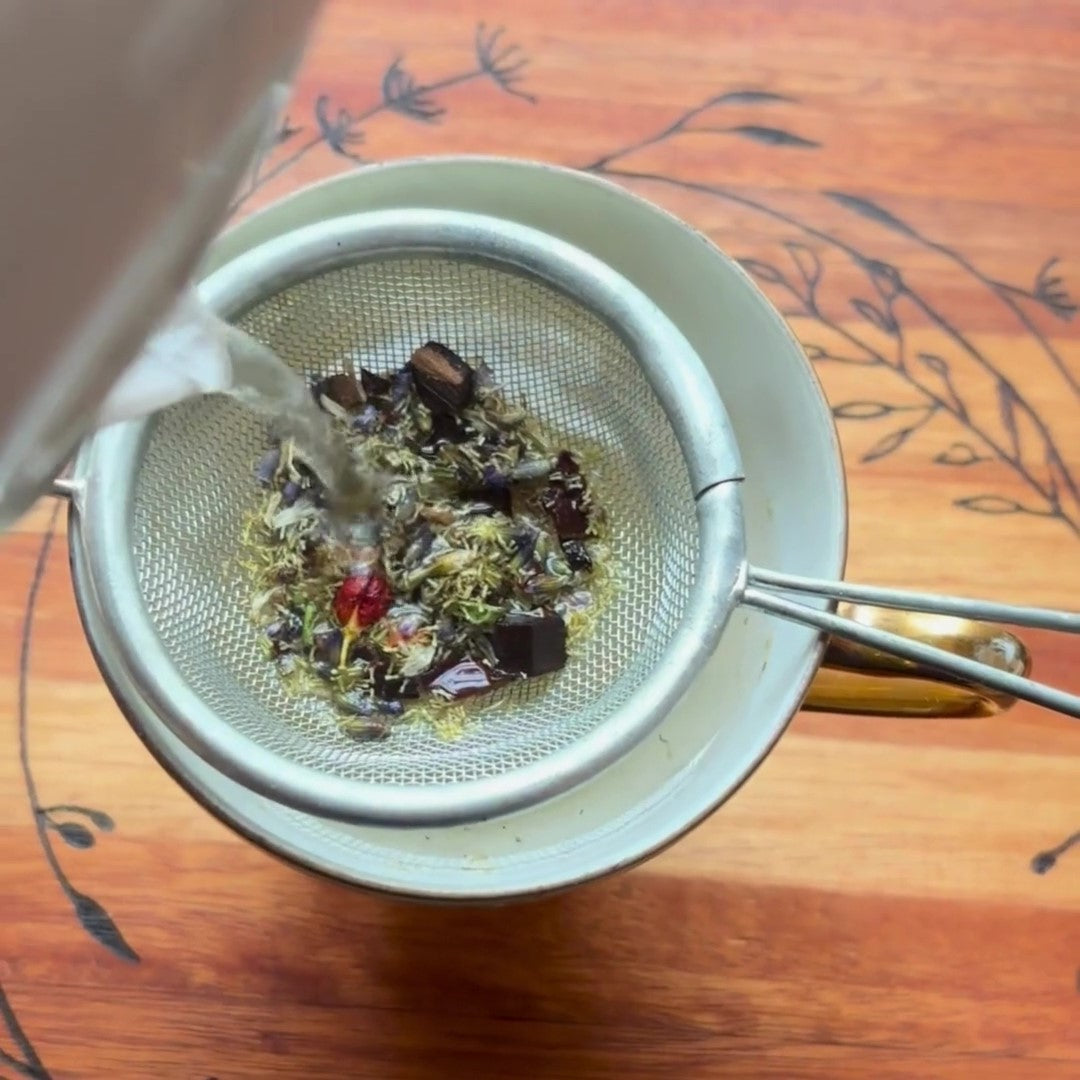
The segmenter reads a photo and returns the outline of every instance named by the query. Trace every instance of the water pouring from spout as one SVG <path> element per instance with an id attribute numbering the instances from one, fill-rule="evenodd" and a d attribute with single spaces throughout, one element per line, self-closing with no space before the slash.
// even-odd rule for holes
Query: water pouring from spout
<path id="1" fill-rule="evenodd" d="M 201 394 L 223 393 L 264 416 L 276 437 L 293 441 L 297 454 L 326 487 L 329 523 L 347 540 L 357 545 L 375 542 L 384 489 L 381 478 L 357 461 L 343 438 L 314 399 L 306 380 L 263 343 L 221 319 L 202 302 L 194 290 L 187 290 L 109 394 L 97 418 L 97 427 L 143 417 Z"/>

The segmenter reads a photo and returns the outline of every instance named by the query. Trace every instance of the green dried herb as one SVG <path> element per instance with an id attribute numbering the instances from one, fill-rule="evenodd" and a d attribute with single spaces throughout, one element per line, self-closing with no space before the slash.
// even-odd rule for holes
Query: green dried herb
<path id="1" fill-rule="evenodd" d="M 322 402 L 361 465 L 386 478 L 380 547 L 358 550 L 336 538 L 325 519 L 327 496 L 291 441 L 258 465 L 267 492 L 244 526 L 241 563 L 251 583 L 252 613 L 270 655 L 294 692 L 318 694 L 336 703 L 344 731 L 362 739 L 382 739 L 400 715 L 429 718 L 444 735 L 449 729 L 446 686 L 495 687 L 520 674 L 499 670 L 491 635 L 500 621 L 533 613 L 564 623 L 570 653 L 613 590 L 607 514 L 596 496 L 594 463 L 589 454 L 546 429 L 524 404 L 510 401 L 483 362 L 467 363 L 442 345 L 427 343 L 411 366 L 382 377 L 365 369 L 362 384 L 332 377 L 319 385 L 349 399 L 347 410 L 324 393 Z M 379 575 L 379 588 L 392 594 L 389 610 L 370 625 L 344 624 L 343 589 L 362 599 L 365 582 L 356 575 Z M 583 536 L 564 552 L 557 528 L 568 520 Z M 450 670 L 473 673 L 470 679 L 439 678 Z"/>

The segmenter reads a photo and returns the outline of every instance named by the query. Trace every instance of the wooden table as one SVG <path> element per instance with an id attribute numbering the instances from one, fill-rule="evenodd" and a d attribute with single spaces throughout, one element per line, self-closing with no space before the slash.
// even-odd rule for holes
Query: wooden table
<path id="1" fill-rule="evenodd" d="M 804 713 L 748 786 L 706 825 L 642 868 L 555 899 L 498 910 L 435 910 L 366 897 L 279 864 L 211 819 L 152 762 L 113 704 L 84 645 L 70 590 L 61 517 L 45 503 L 3 541 L 3 685 L 10 719 L 1 757 L 0 827 L 7 916 L 0 934 L 0 1075 L 55 1078 L 478 1077 L 582 1078 L 692 1075 L 765 1078 L 1060 1078 L 1080 1076 L 1080 849 L 1080 726 L 1026 706 L 983 720 L 873 720 Z M 750 267 L 805 341 L 835 407 L 851 479 L 851 578 L 1080 608 L 1080 241 L 1080 9 L 1068 0 L 855 3 L 522 0 L 496 29 L 491 4 L 384 1 L 328 5 L 284 124 L 238 214 L 356 162 L 427 152 L 483 152 L 540 157 L 615 177 L 695 223 Z M 1040 677 L 1080 689 L 1076 645 L 1031 633 Z"/>

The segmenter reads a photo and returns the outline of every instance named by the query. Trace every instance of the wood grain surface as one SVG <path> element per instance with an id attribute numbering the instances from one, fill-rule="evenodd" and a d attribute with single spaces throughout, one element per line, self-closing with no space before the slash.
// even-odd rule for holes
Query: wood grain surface
<path id="1" fill-rule="evenodd" d="M 434 909 L 371 898 L 294 870 L 249 845 L 204 812 L 153 763 L 110 699 L 81 634 L 68 575 L 63 519 L 43 503 L 2 541 L 0 685 L 8 718 L 0 745 L 0 836 L 7 912 L 0 934 L 0 1077 L 254 1080 L 260 1078 L 597 1077 L 898 1078 L 1016 1080 L 1080 1077 L 1080 844 L 1080 725 L 1025 705 L 992 719 L 917 721 L 802 714 L 760 771 L 727 806 L 670 850 L 635 871 L 554 899 L 496 909 Z M 851 484 L 851 578 L 1080 609 L 1080 186 L 1080 8 L 1070 0 L 821 1 L 523 0 L 500 13 L 476 0 L 345 3 L 327 5 L 278 139 L 237 199 L 240 216 L 308 181 L 369 161 L 419 153 L 482 152 L 542 158 L 612 176 L 691 221 L 749 267 L 804 341 L 836 410 Z M 1077 642 L 1031 633 L 1038 677 L 1080 691 Z"/>

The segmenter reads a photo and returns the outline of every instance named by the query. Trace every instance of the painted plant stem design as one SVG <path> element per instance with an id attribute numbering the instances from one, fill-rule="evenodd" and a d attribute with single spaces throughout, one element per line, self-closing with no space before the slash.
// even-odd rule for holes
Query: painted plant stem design
<path id="1" fill-rule="evenodd" d="M 656 183 L 704 194 L 763 215 L 791 229 L 794 237 L 785 243 L 788 266 L 745 258 L 742 265 L 785 304 L 785 314 L 809 318 L 851 347 L 842 355 L 810 342 L 804 347 L 815 363 L 834 362 L 886 368 L 922 399 L 918 407 L 874 401 L 841 402 L 833 410 L 839 420 L 874 420 L 895 414 L 898 425 L 879 439 L 863 457 L 864 463 L 879 460 L 899 450 L 913 435 L 939 417 L 948 417 L 967 439 L 953 441 L 933 458 L 938 465 L 962 466 L 995 459 L 1019 476 L 1033 498 L 1022 501 L 991 491 L 956 499 L 957 507 L 986 514 L 1025 514 L 1054 519 L 1080 539 L 1080 487 L 1052 432 L 1030 400 L 986 352 L 952 322 L 893 265 L 782 210 L 723 185 L 685 179 L 672 173 L 631 168 L 624 160 L 641 149 L 656 146 L 680 134 L 736 130 L 701 122 L 706 110 L 711 116 L 728 104 L 798 104 L 787 96 L 747 90 L 718 95 L 688 110 L 660 131 L 593 160 L 584 169 L 626 183 Z M 1070 319 L 1077 309 L 1058 276 L 1049 276 L 1058 260 L 1047 260 L 1030 290 L 988 278 L 958 252 L 929 238 L 887 210 L 860 196 L 833 191 L 823 194 L 834 203 L 948 258 L 1012 310 L 1080 399 L 1080 387 L 1047 337 L 1038 328 L 1023 305 L 1037 304 L 1061 319 Z M 899 307 L 905 303 L 995 386 L 1004 435 L 972 414 L 945 356 L 912 349 Z M 853 329 L 827 314 L 819 298 L 826 252 L 840 253 L 863 273 L 875 299 L 851 298 L 850 304 L 868 332 Z M 796 137 L 771 141 L 779 150 L 808 148 L 812 140 Z M 873 342 L 883 335 L 892 341 L 888 351 Z"/>
<path id="2" fill-rule="evenodd" d="M 701 194 L 765 217 L 791 231 L 780 260 L 742 259 L 743 266 L 780 300 L 786 314 L 808 319 L 841 346 L 803 343 L 813 363 L 856 365 L 890 373 L 916 401 L 847 400 L 833 405 L 833 415 L 843 423 L 893 420 L 895 424 L 862 455 L 869 464 L 901 451 L 917 433 L 947 423 L 953 427 L 933 461 L 957 469 L 992 460 L 1014 473 L 1028 493 L 1023 502 L 992 490 L 956 499 L 958 508 L 986 514 L 1024 514 L 1053 520 L 1080 539 L 1080 486 L 1047 423 L 1022 389 L 894 265 L 779 208 L 718 183 L 695 181 L 664 170 L 634 168 L 630 156 L 680 137 L 749 141 L 782 153 L 809 153 L 822 147 L 815 138 L 768 123 L 725 124 L 722 117 L 732 106 L 763 110 L 800 104 L 796 98 L 760 89 L 734 89 L 717 94 L 686 110 L 664 127 L 590 161 L 582 169 L 629 185 L 655 183 Z M 375 101 L 356 112 L 319 94 L 308 125 L 286 119 L 257 156 L 249 182 L 229 210 L 233 214 L 257 192 L 323 145 L 349 163 L 363 163 L 369 121 L 391 112 L 419 124 L 438 124 L 447 113 L 444 93 L 471 82 L 490 80 L 498 90 L 533 106 L 537 99 L 520 86 L 529 58 L 519 46 L 504 43 L 504 30 L 480 23 L 473 34 L 474 62 L 463 70 L 433 81 L 419 81 L 399 55 L 383 72 Z M 20 761 L 32 819 L 45 860 L 84 931 L 115 956 L 133 963 L 140 960 L 102 904 L 74 887 L 57 856 L 56 840 L 75 850 L 88 850 L 115 825 L 103 810 L 75 804 L 42 805 L 30 761 L 28 696 L 35 612 L 61 508 L 57 504 L 42 540 L 27 597 L 20 643 L 17 714 Z M 1080 403 L 1080 382 L 1032 315 L 1039 311 L 1067 321 L 1079 311 L 1057 270 L 1059 257 L 1046 258 L 1029 288 L 999 280 L 984 273 L 961 252 L 934 239 L 881 205 L 855 193 L 833 190 L 820 193 L 834 205 L 948 260 L 1013 314 Z M 974 414 L 950 360 L 915 346 L 903 318 L 905 304 L 996 388 L 999 425 L 994 428 Z M 0 1065 L 29 1080 L 50 1080 L 49 1073 L 20 1024 L 4 988 L 0 986 L 0 1016 L 15 1053 L 0 1048 Z M 842 257 L 859 271 L 871 297 L 851 296 L 847 303 L 858 319 L 842 321 L 828 311 L 821 296 L 826 269 L 825 254 Z M 1031 870 L 1047 874 L 1080 840 L 1079 832 L 1033 857 Z"/>
<path id="3" fill-rule="evenodd" d="M 102 810 L 74 804 L 42 805 L 33 773 L 29 750 L 29 713 L 28 704 L 34 624 L 39 596 L 56 533 L 61 506 L 58 501 L 53 509 L 35 561 L 24 611 L 19 650 L 17 705 L 17 721 L 20 761 L 25 788 L 37 837 L 48 866 L 72 908 L 81 927 L 97 942 L 115 955 L 130 962 L 138 962 L 139 957 L 125 939 L 111 916 L 95 898 L 75 888 L 59 861 L 53 844 L 55 837 L 77 851 L 94 847 L 99 834 L 111 832 L 115 826 L 112 818 Z M 0 986 L 0 1017 L 20 1057 L 0 1049 L 0 1063 L 28 1080 L 49 1080 L 50 1075 L 19 1022 L 4 990 Z"/>
<path id="4" fill-rule="evenodd" d="M 306 130 L 286 119 L 256 161 L 252 181 L 231 209 L 232 213 L 266 183 L 290 169 L 309 152 L 325 142 L 335 153 L 358 163 L 363 160 L 354 148 L 364 143 L 363 123 L 382 112 L 394 112 L 421 123 L 437 123 L 447 110 L 434 97 L 439 92 L 477 79 L 491 79 L 501 91 L 532 104 L 536 99 L 519 86 L 528 58 L 518 46 L 503 43 L 501 27 L 490 31 L 481 23 L 474 34 L 475 65 L 466 71 L 429 83 L 418 83 L 399 58 L 393 61 L 382 76 L 380 101 L 355 115 L 345 107 L 333 109 L 328 95 L 321 95 L 314 104 L 315 133 L 269 169 L 262 168 L 268 153 L 294 142 Z M 17 718 L 20 760 L 24 783 L 37 837 L 49 869 L 69 902 L 81 927 L 97 942 L 120 959 L 138 963 L 139 957 L 108 912 L 95 898 L 75 888 L 60 862 L 54 844 L 55 839 L 78 851 L 94 848 L 100 835 L 110 833 L 115 827 L 111 816 L 100 809 L 69 803 L 42 805 L 29 754 L 29 690 L 34 624 L 38 599 L 56 532 L 62 504 L 56 503 L 35 561 L 24 611 L 20 643 Z M 50 1080 L 50 1075 L 18 1020 L 4 990 L 0 986 L 0 1017 L 19 1056 L 0 1049 L 0 1064 L 30 1080 Z"/>
<path id="5" fill-rule="evenodd" d="M 252 182 L 229 210 L 233 213 L 266 184 L 291 168 L 313 150 L 324 144 L 335 153 L 356 163 L 364 163 L 366 159 L 355 149 L 365 143 L 365 124 L 380 114 L 396 113 L 423 124 L 438 124 L 448 111 L 435 95 L 476 80 L 489 79 L 501 91 L 531 104 L 537 103 L 535 97 L 521 88 L 520 84 L 529 59 L 519 46 L 504 43 L 502 26 L 491 29 L 481 22 L 475 30 L 473 42 L 475 64 L 467 70 L 427 83 L 419 82 L 404 65 L 404 58 L 399 56 L 391 63 L 382 76 L 378 101 L 356 113 L 344 106 L 332 107 L 329 95 L 321 94 L 314 104 L 314 131 L 287 155 L 264 170 L 262 166 L 267 156 L 279 147 L 292 142 L 307 130 L 302 126 L 295 126 L 286 119 L 254 166 Z"/>
<path id="6" fill-rule="evenodd" d="M 14 1071 L 18 1076 L 32 1080 L 50 1080 L 51 1076 L 19 1022 L 4 989 L 0 985 L 0 1016 L 19 1057 L 0 1048 L 0 1064 Z"/>
<path id="7" fill-rule="evenodd" d="M 91 808 L 66 804 L 46 807 L 40 802 L 29 756 L 28 723 L 28 697 L 34 621 L 39 593 L 54 538 L 61 505 L 58 501 L 53 509 L 34 569 L 26 602 L 20 647 L 18 689 L 18 725 L 20 758 L 26 791 L 39 841 L 46 860 L 61 889 L 69 901 L 80 924 L 91 937 L 115 955 L 132 962 L 138 962 L 138 955 L 126 941 L 112 918 L 97 900 L 75 888 L 60 864 L 53 845 L 54 835 L 76 850 L 92 848 L 96 841 L 94 829 L 101 833 L 112 831 L 113 821 L 105 812 Z"/>
<path id="8" fill-rule="evenodd" d="M 1080 831 L 1076 831 L 1052 848 L 1041 851 L 1034 856 L 1031 861 L 1031 868 L 1034 873 L 1041 875 L 1045 874 L 1054 868 L 1062 857 L 1074 848 L 1080 847 Z"/>
<path id="9" fill-rule="evenodd" d="M 918 405 L 866 400 L 844 401 L 833 406 L 834 417 L 842 421 L 871 421 L 893 416 L 897 423 L 862 455 L 862 463 L 871 463 L 899 451 L 911 437 L 938 418 L 948 418 L 967 438 L 953 440 L 932 458 L 935 464 L 960 468 L 995 459 L 1021 478 L 1033 497 L 1029 503 L 991 492 L 957 498 L 957 507 L 986 514 L 1020 513 L 1054 519 L 1080 539 L 1080 489 L 1066 459 L 1038 409 L 992 359 L 906 280 L 900 269 L 845 241 L 764 202 L 721 185 L 688 180 L 667 172 L 633 169 L 624 163 L 631 154 L 689 132 L 732 130 L 700 125 L 702 115 L 716 106 L 798 104 L 792 97 L 756 91 L 731 91 L 689 109 L 660 131 L 593 160 L 584 169 L 626 183 L 659 183 L 703 194 L 763 215 L 792 230 L 792 238 L 783 243 L 788 261 L 784 266 L 749 258 L 741 264 L 783 303 L 785 314 L 809 318 L 846 346 L 842 352 L 803 342 L 810 361 L 888 369 L 922 400 Z M 1030 290 L 988 277 L 960 252 L 930 238 L 888 210 L 859 195 L 829 190 L 822 195 L 847 211 L 890 230 L 949 260 L 1010 310 L 1064 380 L 1080 404 L 1080 382 L 1029 313 L 1036 306 L 1065 322 L 1079 310 L 1055 270 L 1060 260 L 1055 255 L 1043 263 Z M 994 382 L 1004 437 L 974 417 L 947 360 L 939 354 L 910 349 L 899 305 L 906 301 Z M 819 299 L 825 251 L 840 252 L 865 275 L 875 300 L 853 297 L 848 301 L 866 329 L 853 330 L 828 314 Z M 1030 866 L 1037 875 L 1049 872 L 1067 852 L 1080 847 L 1080 831 L 1034 856 Z M 808 148 L 812 143 L 799 137 L 773 140 L 774 146 Z M 888 352 L 879 345 L 883 336 L 892 342 Z"/>

